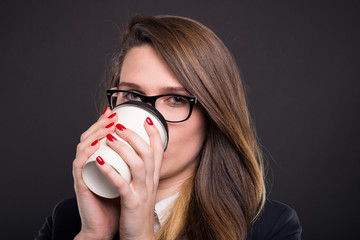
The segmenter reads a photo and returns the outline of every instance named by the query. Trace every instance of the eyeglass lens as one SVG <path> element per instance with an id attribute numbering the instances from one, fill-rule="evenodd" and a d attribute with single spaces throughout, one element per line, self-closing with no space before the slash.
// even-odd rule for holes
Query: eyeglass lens
<path id="1" fill-rule="evenodd" d="M 160 112 L 167 121 L 182 121 L 186 119 L 190 113 L 190 104 L 187 98 L 175 95 L 166 95 L 160 97 L 156 99 L 154 107 Z M 111 99 L 111 107 L 113 108 L 118 105 L 130 101 L 142 101 L 140 96 L 135 93 L 129 92 L 117 92 L 112 94 Z"/>

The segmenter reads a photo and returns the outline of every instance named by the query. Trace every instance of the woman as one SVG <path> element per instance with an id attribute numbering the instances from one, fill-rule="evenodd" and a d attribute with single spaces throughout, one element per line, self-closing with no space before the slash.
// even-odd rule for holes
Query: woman
<path id="1" fill-rule="evenodd" d="M 168 16 L 146 17 L 138 16 L 133 18 L 123 35 L 120 51 L 115 57 L 108 88 L 117 89 L 118 103 L 129 100 L 140 101 L 146 96 L 159 96 L 154 105 L 161 113 L 161 104 L 174 104 L 175 117 L 163 114 L 168 123 L 169 131 L 169 143 L 166 151 L 163 150 L 160 137 L 150 118 L 144 119 L 145 128 L 150 138 L 150 144 L 145 143 L 139 136 L 121 124 L 115 124 L 118 117 L 107 108 L 97 122 L 82 134 L 73 165 L 76 199 L 70 199 L 60 202 L 39 233 L 38 239 L 178 239 L 300 239 L 301 229 L 296 213 L 286 205 L 266 199 L 261 154 L 252 128 L 241 81 L 235 61 L 220 39 L 210 30 L 202 24 L 187 18 Z M 99 156 L 96 161 L 99 168 L 115 186 L 121 196 L 116 199 L 104 199 L 95 195 L 86 187 L 81 176 L 81 171 L 85 162 L 99 147 L 98 140 L 107 137 L 107 144 L 117 152 L 129 165 L 133 178 L 129 184 Z M 115 132 L 135 149 L 135 152 L 112 136 Z M 175 108 L 180 104 L 185 108 L 185 115 Z"/>

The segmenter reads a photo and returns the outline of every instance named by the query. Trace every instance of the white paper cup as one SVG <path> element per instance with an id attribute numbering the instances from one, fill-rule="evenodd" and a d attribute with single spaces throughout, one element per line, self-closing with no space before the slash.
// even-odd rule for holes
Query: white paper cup
<path id="1" fill-rule="evenodd" d="M 88 159 L 83 168 L 82 172 L 82 176 L 85 183 L 91 191 L 100 196 L 106 198 L 115 198 L 119 196 L 118 192 L 113 185 L 107 178 L 98 168 L 96 165 L 96 157 L 101 156 L 105 162 L 109 164 L 129 183 L 131 179 L 131 174 L 128 166 L 119 155 L 106 144 L 106 138 L 104 138 L 99 141 L 100 145 L 99 149 Z M 164 149 L 166 149 L 168 142 L 168 128 L 165 120 L 161 114 L 153 107 L 143 102 L 127 102 L 114 108 L 112 112 L 116 112 L 118 116 L 118 122 L 139 135 L 149 144 L 149 137 L 144 127 L 145 118 L 150 117 L 160 134 Z M 130 146 L 115 133 L 114 132 L 114 137 Z"/>

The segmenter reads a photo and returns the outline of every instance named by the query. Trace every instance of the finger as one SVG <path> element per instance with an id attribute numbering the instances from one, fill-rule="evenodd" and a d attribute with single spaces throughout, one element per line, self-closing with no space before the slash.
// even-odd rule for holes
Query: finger
<path id="1" fill-rule="evenodd" d="M 80 138 L 80 141 L 84 141 L 86 139 L 90 136 L 100 128 L 106 127 L 110 128 L 109 124 L 117 122 L 118 118 L 117 114 L 115 113 L 113 113 L 107 108 L 104 113 L 98 120 L 97 122 L 93 124 L 90 128 L 83 133 Z M 103 138 L 105 136 L 104 134 Z"/>
<path id="2" fill-rule="evenodd" d="M 99 141 L 103 138 L 108 134 L 114 131 L 115 127 L 113 125 L 109 124 L 104 127 L 103 128 L 103 124 L 97 127 L 99 128 L 92 135 L 88 137 L 77 145 L 76 157 L 74 161 L 74 166 L 73 164 L 74 169 L 79 169 L 80 172 L 82 168 L 83 168 L 83 166 L 89 157 L 98 149 L 100 145 Z"/>
<path id="3" fill-rule="evenodd" d="M 114 186 L 117 190 L 121 198 L 125 196 L 129 196 L 131 193 L 131 189 L 129 185 L 121 175 L 110 165 L 106 163 L 106 158 L 105 160 L 100 156 L 99 156 L 95 159 L 97 159 L 97 165 L 99 169 L 109 180 Z"/>
<path id="4" fill-rule="evenodd" d="M 82 141 L 77 145 L 76 157 L 73 163 L 73 176 L 76 184 L 84 185 L 82 180 L 82 169 L 87 160 L 99 147 L 99 140 L 105 137 L 109 133 L 115 130 L 114 122 L 118 120 L 116 114 L 111 114 L 111 112 L 106 109 L 105 114 L 104 113 L 101 119 L 100 119 L 94 124 L 84 133 L 82 137 Z M 89 135 L 85 137 L 85 135 Z"/>
<path id="5" fill-rule="evenodd" d="M 73 162 L 73 167 L 72 171 L 74 180 L 74 184 L 75 190 L 87 190 L 87 187 L 85 187 L 82 177 L 82 170 L 85 163 L 91 155 L 95 153 L 99 148 L 100 146 L 98 138 L 91 143 L 92 144 L 85 143 L 83 142 L 78 144 L 76 157 L 74 161 Z"/>
<path id="6" fill-rule="evenodd" d="M 154 170 L 154 164 L 153 157 L 154 155 L 153 150 L 149 144 L 140 136 L 135 132 L 127 129 L 122 125 L 117 123 L 116 128 L 116 132 L 123 140 L 127 142 L 140 157 L 140 160 L 142 160 L 142 165 L 145 165 L 145 172 L 147 177 L 151 177 L 152 178 Z"/>
<path id="7" fill-rule="evenodd" d="M 132 183 L 136 189 L 141 191 L 144 190 L 146 181 L 146 173 L 143 161 L 137 153 L 126 143 L 115 138 L 112 134 L 108 134 L 106 142 L 108 146 L 112 148 L 115 152 L 117 152 L 129 167 L 131 172 L 132 178 Z M 129 131 L 131 130 L 127 130 L 125 131 Z"/>
<path id="8" fill-rule="evenodd" d="M 160 170 L 163 158 L 164 150 L 161 137 L 159 132 L 157 128 L 154 126 L 153 122 L 149 116 L 145 121 L 144 126 L 146 131 L 149 136 L 149 140 L 151 148 L 153 149 L 154 167 L 154 180 L 158 181 L 160 172 Z"/>
<path id="9" fill-rule="evenodd" d="M 82 135 L 80 144 L 78 145 L 77 152 L 81 152 L 83 148 L 83 146 L 87 146 L 92 143 L 97 140 L 95 139 L 100 139 L 104 138 L 107 134 L 115 131 L 115 123 L 118 119 L 118 117 L 115 113 L 109 116 L 111 117 L 105 118 L 100 120 L 94 124 Z"/>

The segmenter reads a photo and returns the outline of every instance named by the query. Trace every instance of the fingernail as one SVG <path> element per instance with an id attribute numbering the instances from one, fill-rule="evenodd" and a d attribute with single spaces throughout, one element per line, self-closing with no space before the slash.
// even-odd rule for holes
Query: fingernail
<path id="1" fill-rule="evenodd" d="M 109 128 L 113 126 L 114 124 L 114 122 L 113 122 L 109 124 L 104 128 Z"/>
<path id="2" fill-rule="evenodd" d="M 102 165 L 105 163 L 101 156 L 98 156 L 96 159 L 99 164 Z"/>
<path id="3" fill-rule="evenodd" d="M 109 119 L 114 117 L 116 114 L 117 113 L 114 113 L 112 114 L 108 117 Z"/>
<path id="4" fill-rule="evenodd" d="M 105 108 L 104 112 L 102 113 L 105 114 L 108 108 L 109 107 Z"/>
<path id="5" fill-rule="evenodd" d="M 108 140 L 110 140 L 112 142 L 116 141 L 117 139 L 111 134 L 107 134 L 107 136 L 106 136 Z"/>
<path id="6" fill-rule="evenodd" d="M 122 130 L 126 129 L 123 125 L 118 123 L 116 126 L 116 128 L 120 130 L 120 131 L 124 131 Z"/>
<path id="7" fill-rule="evenodd" d="M 92 144 L 91 142 L 91 146 L 95 146 L 99 141 L 97 138 Z"/>
<path id="8" fill-rule="evenodd" d="M 152 120 L 148 117 L 147 116 L 146 121 L 148 124 L 149 125 L 153 125 L 153 124 Z"/>

